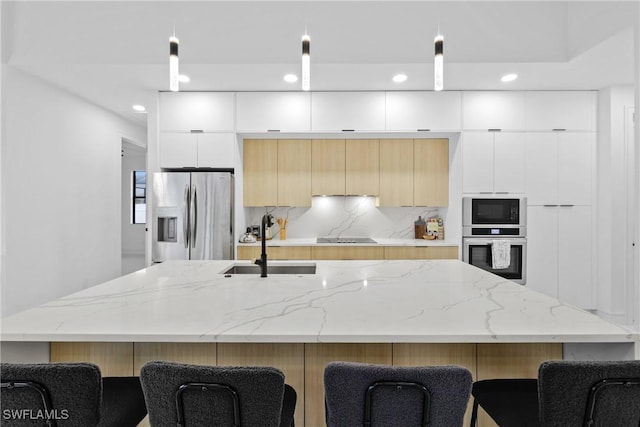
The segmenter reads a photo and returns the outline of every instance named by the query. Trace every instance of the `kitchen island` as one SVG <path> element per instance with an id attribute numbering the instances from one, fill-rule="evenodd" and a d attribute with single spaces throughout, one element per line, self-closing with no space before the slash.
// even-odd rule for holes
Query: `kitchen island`
<path id="1" fill-rule="evenodd" d="M 316 261 L 316 274 L 274 274 L 264 279 L 252 274 L 223 275 L 231 264 L 250 264 L 238 261 L 175 261 L 165 262 L 2 319 L 2 344 L 29 342 L 50 343 L 49 361 L 85 360 L 99 364 L 104 375 L 132 375 L 148 360 L 160 359 L 213 364 L 266 364 L 280 367 L 299 394 L 296 425 L 323 426 L 322 370 L 329 360 L 345 360 L 402 365 L 456 363 L 468 367 L 477 379 L 511 376 L 535 376 L 541 360 L 567 358 L 578 346 L 603 345 L 632 355 L 639 336 L 598 317 L 457 260 L 390 260 L 382 261 Z M 310 263 L 289 261 L 288 265 Z"/>

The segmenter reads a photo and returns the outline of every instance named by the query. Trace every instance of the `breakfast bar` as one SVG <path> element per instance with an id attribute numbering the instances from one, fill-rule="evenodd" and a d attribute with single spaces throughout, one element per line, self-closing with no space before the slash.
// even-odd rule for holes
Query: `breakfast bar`
<path id="1" fill-rule="evenodd" d="M 253 272 L 248 261 L 167 261 L 2 319 L 2 346 L 18 345 L 25 342 L 48 343 L 49 361 L 87 361 L 99 364 L 104 375 L 135 375 L 146 361 L 159 359 L 203 364 L 272 365 L 284 370 L 288 383 L 298 391 L 296 426 L 322 426 L 324 417 L 322 371 L 331 359 L 402 365 L 433 364 L 458 364 L 469 368 L 476 379 L 516 376 L 535 377 L 541 360 L 578 357 L 581 348 L 610 348 L 634 358 L 638 335 L 594 315 L 457 260 L 374 260 L 366 261 L 270 261 L 269 266 L 278 266 L 279 273 L 263 278 Z"/>

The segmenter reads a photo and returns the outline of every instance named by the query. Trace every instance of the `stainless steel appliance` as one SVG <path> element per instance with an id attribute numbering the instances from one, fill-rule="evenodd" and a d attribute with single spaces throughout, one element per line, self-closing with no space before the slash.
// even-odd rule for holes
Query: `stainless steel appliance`
<path id="1" fill-rule="evenodd" d="M 153 233 L 152 258 L 154 262 L 179 259 L 205 260 L 210 259 L 234 259 L 233 220 L 233 202 L 234 198 L 233 175 L 227 172 L 163 172 L 153 174 L 152 216 L 153 220 Z"/>
<path id="2" fill-rule="evenodd" d="M 483 235 L 481 236 L 496 234 L 507 236 L 526 236 L 526 213 L 527 201 L 526 197 L 486 197 L 463 197 L 463 236 Z M 494 231 L 499 228 L 501 231 Z"/>
<path id="3" fill-rule="evenodd" d="M 345 244 L 348 243 L 365 243 L 378 244 L 375 240 L 369 237 L 337 237 L 328 236 L 324 237 L 317 237 L 317 243 Z"/>
<path id="4" fill-rule="evenodd" d="M 523 285 L 526 284 L 526 268 L 527 262 L 526 215 L 527 201 L 526 197 L 513 197 L 509 198 L 499 197 L 464 197 L 463 202 L 463 261 L 490 272 Z M 509 266 L 505 268 L 494 269 L 492 259 L 492 247 L 494 240 L 508 240 L 510 248 Z"/>

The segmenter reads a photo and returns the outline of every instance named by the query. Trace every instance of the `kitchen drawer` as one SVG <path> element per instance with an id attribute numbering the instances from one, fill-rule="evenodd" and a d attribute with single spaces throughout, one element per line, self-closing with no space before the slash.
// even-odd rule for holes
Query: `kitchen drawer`
<path id="1" fill-rule="evenodd" d="M 384 247 L 378 246 L 316 246 L 311 248 L 311 259 L 316 260 L 380 260 L 384 259 Z"/>
<path id="2" fill-rule="evenodd" d="M 384 250 L 385 259 L 389 260 L 396 259 L 458 259 L 459 246 L 421 246 L 417 247 L 399 246 L 386 246 Z"/>

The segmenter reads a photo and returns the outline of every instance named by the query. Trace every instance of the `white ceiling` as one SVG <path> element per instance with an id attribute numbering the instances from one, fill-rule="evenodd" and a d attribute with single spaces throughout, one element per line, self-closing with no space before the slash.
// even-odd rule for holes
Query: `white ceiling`
<path id="1" fill-rule="evenodd" d="M 168 90 L 168 37 L 175 31 L 180 40 L 180 70 L 193 80 L 180 86 L 182 90 L 299 90 L 300 83 L 288 84 L 281 79 L 285 73 L 300 73 L 301 37 L 306 28 L 311 38 L 312 90 L 433 90 L 433 38 L 439 30 L 445 36 L 445 90 L 597 89 L 614 84 L 634 84 L 634 25 L 639 21 L 638 0 L 608 1 L 355 1 L 136 1 L 119 2 L 69 1 L 2 1 L 2 61 L 38 76 L 139 123 L 146 124 L 146 115 L 133 113 L 131 104 L 148 102 L 157 90 Z M 515 71 L 521 78 L 507 86 L 499 81 L 500 75 Z M 394 84 L 390 78 L 401 71 L 410 77 L 404 84 Z"/>

